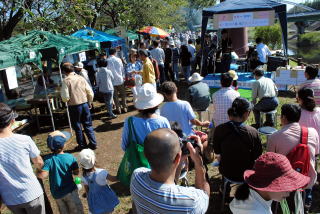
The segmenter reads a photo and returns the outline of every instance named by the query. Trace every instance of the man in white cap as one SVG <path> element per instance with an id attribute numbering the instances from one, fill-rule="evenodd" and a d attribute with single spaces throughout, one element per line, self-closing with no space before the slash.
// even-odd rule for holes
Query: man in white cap
<path id="1" fill-rule="evenodd" d="M 198 73 L 196 72 L 192 74 L 193 75 L 189 78 L 189 82 L 191 82 L 191 87 L 190 85 L 188 89 L 189 95 L 188 100 L 195 111 L 204 111 L 208 108 L 211 101 L 210 92 L 209 86 L 205 83 L 204 83 L 200 81 L 204 78 Z"/>
<path id="2" fill-rule="evenodd" d="M 74 64 L 75 72 L 84 78 L 88 83 L 92 88 L 92 86 L 88 75 L 88 71 L 84 69 L 84 66 L 82 62 L 77 62 Z"/>

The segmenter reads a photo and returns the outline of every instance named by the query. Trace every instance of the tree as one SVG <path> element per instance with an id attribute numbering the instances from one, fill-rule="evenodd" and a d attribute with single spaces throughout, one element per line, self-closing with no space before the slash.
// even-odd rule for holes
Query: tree
<path id="1" fill-rule="evenodd" d="M 271 26 L 255 27 L 255 38 L 259 38 L 257 37 L 263 38 L 264 43 L 271 47 L 273 49 L 281 47 L 282 37 L 281 32 L 281 28 L 279 24 L 276 24 Z"/>
<path id="2" fill-rule="evenodd" d="M 22 1 L 16 0 L 4 0 L 0 2 L 0 41 L 10 38 L 14 29 L 20 21 L 24 18 L 25 12 L 26 10 L 31 8 L 33 1 L 34 0 L 20 0 Z"/>

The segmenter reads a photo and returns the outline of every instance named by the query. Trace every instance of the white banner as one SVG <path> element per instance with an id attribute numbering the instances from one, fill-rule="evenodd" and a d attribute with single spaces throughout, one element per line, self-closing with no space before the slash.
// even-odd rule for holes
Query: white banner
<path id="1" fill-rule="evenodd" d="M 268 11 L 246 12 L 241 13 L 237 13 L 219 14 L 214 15 L 213 24 L 215 29 L 234 28 L 252 27 L 259 26 L 266 26 L 273 25 L 275 20 L 275 12 L 272 10 Z"/>
<path id="2" fill-rule="evenodd" d="M 18 83 L 16 71 L 15 67 L 10 67 L 6 69 L 6 73 L 8 84 L 9 90 L 14 89 L 18 87 Z"/>
<path id="3" fill-rule="evenodd" d="M 84 52 L 80 52 L 79 55 L 79 61 L 81 62 L 86 61 L 86 53 Z"/>

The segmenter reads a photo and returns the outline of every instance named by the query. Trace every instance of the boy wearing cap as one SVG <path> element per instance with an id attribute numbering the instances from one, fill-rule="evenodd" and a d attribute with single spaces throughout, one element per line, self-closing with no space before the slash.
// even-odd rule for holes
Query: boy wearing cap
<path id="1" fill-rule="evenodd" d="M 55 132 L 50 133 L 47 139 L 47 145 L 53 153 L 47 156 L 45 160 L 43 168 L 37 172 L 38 178 L 43 179 L 49 176 L 50 188 L 52 196 L 54 197 L 57 203 L 60 213 L 68 213 L 72 214 L 83 213 L 83 209 L 82 204 L 79 197 L 77 187 L 73 180 L 73 175 L 79 175 L 79 168 L 76 159 L 72 154 L 64 153 L 63 151 L 65 142 L 70 138 L 70 134 L 66 132 L 55 131 Z"/>

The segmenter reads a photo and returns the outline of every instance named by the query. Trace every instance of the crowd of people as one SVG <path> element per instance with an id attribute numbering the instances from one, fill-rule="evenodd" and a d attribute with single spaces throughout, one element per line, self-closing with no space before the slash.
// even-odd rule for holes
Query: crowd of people
<path id="1" fill-rule="evenodd" d="M 179 44 L 175 38 L 160 41 L 154 40 L 151 45 L 148 39 L 129 49 L 129 63 L 117 56 L 117 49 L 110 48 L 107 59 L 103 53 L 94 65 L 97 74 L 92 79 L 81 63 L 72 64 L 67 62 L 60 66 L 65 76 L 61 89 L 61 99 L 68 104 L 72 126 L 76 136 L 78 156 L 64 152 L 65 144 L 70 138 L 70 133 L 57 131 L 48 134 L 47 145 L 51 152 L 43 160 L 35 143 L 29 136 L 12 133 L 11 126 L 18 115 L 4 103 L 0 103 L 0 191 L 1 201 L 15 214 L 25 213 L 42 214 L 46 213 L 44 190 L 39 181 L 49 177 L 51 195 L 55 199 L 60 213 L 84 213 L 77 186 L 73 179 L 82 171 L 81 182 L 83 184 L 90 214 L 111 213 L 120 202 L 116 194 L 109 186 L 109 182 L 120 181 L 120 168 L 116 176 L 97 166 L 95 152 L 99 147 L 94 131 L 90 111 L 93 107 L 94 92 L 102 95 L 107 111 L 107 117 L 114 119 L 117 115 L 128 111 L 126 86 L 131 88 L 136 114 L 125 119 L 122 131 L 121 147 L 125 154 L 121 164 L 127 162 L 126 175 L 130 177 L 127 186 L 131 191 L 133 213 L 207 213 L 210 197 L 210 188 L 206 166 L 215 159 L 214 165 L 218 168 L 223 180 L 236 185 L 235 197 L 230 204 L 230 208 L 233 213 L 272 213 L 272 201 L 279 202 L 288 197 L 289 209 L 306 209 L 300 213 L 308 212 L 312 202 L 312 190 L 317 180 L 316 159 L 319 152 L 320 111 L 317 107 L 320 87 L 318 76 L 318 67 L 306 66 L 305 75 L 307 80 L 297 91 L 297 104 L 288 103 L 281 106 L 281 129 L 270 135 L 267 139 L 266 153 L 264 153 L 259 128 L 263 126 L 275 126 L 275 111 L 279 105 L 277 87 L 271 79 L 264 76 L 264 71 L 260 68 L 256 68 L 253 73 L 255 80 L 252 89 L 252 102 L 240 96 L 236 83 L 238 78 L 236 72 L 232 70 L 221 74 L 221 88 L 211 96 L 208 85 L 202 82 L 203 77 L 197 71 L 197 49 L 193 44 L 194 40 L 185 34 Z M 195 171 L 194 187 L 179 185 L 183 173 L 192 169 Z M 188 83 L 187 100 L 178 99 L 180 75 Z M 213 107 L 212 118 L 203 122 L 199 116 L 202 111 L 206 111 L 211 103 Z M 305 200 L 295 204 L 293 197 L 299 197 L 301 190 L 305 193 Z M 247 124 L 252 110 L 254 114 L 255 124 Z M 227 50 L 231 43 L 226 36 L 223 47 Z M 269 112 L 264 123 L 261 113 Z M 209 133 L 200 131 L 195 127 L 204 127 Z M 34 174 L 31 162 L 37 170 Z"/>

